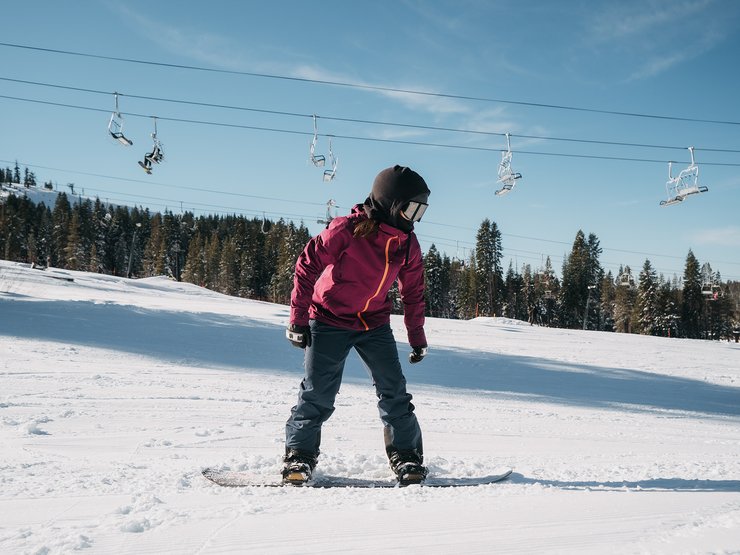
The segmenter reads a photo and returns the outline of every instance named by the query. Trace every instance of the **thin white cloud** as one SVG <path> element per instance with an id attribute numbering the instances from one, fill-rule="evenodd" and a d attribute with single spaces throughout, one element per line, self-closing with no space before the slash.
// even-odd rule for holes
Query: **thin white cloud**
<path id="1" fill-rule="evenodd" d="M 654 0 L 647 2 L 613 2 L 608 9 L 595 14 L 590 21 L 588 27 L 591 32 L 592 41 L 607 42 L 633 37 L 643 37 L 650 34 L 668 30 L 676 26 L 683 28 L 691 27 L 693 17 L 703 12 L 713 4 L 716 0 L 705 0 L 676 2 L 676 0 Z"/>
<path id="2" fill-rule="evenodd" d="M 649 60 L 635 71 L 628 76 L 627 82 L 640 80 L 655 76 L 671 68 L 697 56 L 696 53 L 689 55 L 681 52 L 670 56 L 665 56 L 656 58 Z"/>
<path id="3" fill-rule="evenodd" d="M 586 51 L 614 51 L 626 61 L 632 60 L 633 71 L 624 78 L 626 82 L 651 78 L 677 66 L 684 65 L 706 53 L 726 38 L 729 29 L 733 27 L 732 18 L 724 19 L 716 0 L 651 0 L 635 2 L 614 2 L 604 9 L 598 9 L 587 15 L 584 23 Z"/>
<path id="4" fill-rule="evenodd" d="M 296 77 L 322 81 L 348 83 L 364 87 L 378 87 L 379 89 L 368 88 L 367 91 L 395 100 L 408 109 L 438 114 L 455 114 L 466 113 L 470 112 L 470 107 L 455 99 L 437 96 L 433 91 L 429 91 L 425 86 L 403 85 L 396 85 L 384 83 L 372 83 L 361 81 L 314 66 L 304 65 L 294 69 L 291 74 Z M 413 91 L 428 92 L 432 94 L 419 94 L 400 91 Z"/>
<path id="5" fill-rule="evenodd" d="M 216 67 L 232 70 L 244 70 L 244 57 L 240 55 L 237 43 L 222 36 L 193 29 L 183 29 L 165 24 L 160 20 L 152 21 L 140 13 L 131 9 L 121 3 L 109 4 L 112 11 L 116 13 L 128 24 L 147 38 L 167 51 Z"/>
<path id="6" fill-rule="evenodd" d="M 646 61 L 634 72 L 628 77 L 627 82 L 653 77 L 675 66 L 686 63 L 698 58 L 713 48 L 725 38 L 721 33 L 714 33 L 706 30 L 703 34 L 695 38 L 692 43 L 690 48 L 684 48 L 677 51 L 675 48 L 667 49 L 657 48 L 658 52 L 657 54 L 646 56 Z"/>
<path id="7" fill-rule="evenodd" d="M 733 225 L 729 225 L 724 227 L 707 229 L 696 232 L 692 237 L 696 243 L 716 246 L 735 247 L 740 246 L 740 226 Z"/>
<path id="8" fill-rule="evenodd" d="M 110 4 L 111 9 L 150 40 L 166 50 L 212 66 L 230 70 L 262 72 L 273 74 L 283 74 L 291 77 L 398 90 L 381 90 L 368 88 L 367 91 L 394 100 L 407 109 L 442 115 L 468 113 L 470 108 L 456 99 L 441 97 L 434 94 L 419 94 L 400 92 L 401 90 L 428 91 L 426 86 L 364 82 L 352 77 L 332 72 L 322 67 L 313 65 L 291 65 L 270 60 L 265 57 L 243 52 L 238 42 L 219 35 L 179 28 L 164 24 L 160 21 L 154 22 L 121 4 Z"/>

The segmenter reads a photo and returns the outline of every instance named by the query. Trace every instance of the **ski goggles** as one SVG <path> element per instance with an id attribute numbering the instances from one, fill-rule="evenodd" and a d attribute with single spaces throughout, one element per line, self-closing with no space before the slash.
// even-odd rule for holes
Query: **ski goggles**
<path id="1" fill-rule="evenodd" d="M 417 222 L 421 220 L 429 204 L 425 203 L 416 201 L 410 201 L 401 211 L 401 215 L 406 219 L 413 222 Z"/>

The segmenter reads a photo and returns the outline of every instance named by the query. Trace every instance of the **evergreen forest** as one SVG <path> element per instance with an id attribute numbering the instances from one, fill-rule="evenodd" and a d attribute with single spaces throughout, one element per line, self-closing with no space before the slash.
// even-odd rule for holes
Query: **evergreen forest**
<path id="1" fill-rule="evenodd" d="M 17 167 L 0 171 L 0 183 L 17 184 L 0 195 L 0 259 L 135 278 L 164 275 L 229 295 L 284 304 L 289 304 L 295 261 L 311 235 L 304 224 L 233 215 L 196 215 L 192 213 L 150 212 L 147 208 L 112 205 L 59 192 L 53 207 L 31 201 L 20 191 L 37 187 L 33 173 Z M 597 235 L 578 230 L 558 276 L 548 257 L 538 269 L 524 263 L 521 268 L 502 268 L 503 250 L 501 232 L 495 222 L 485 219 L 478 228 L 474 247 L 466 259 L 452 258 L 432 245 L 424 255 L 428 317 L 465 319 L 497 316 L 526 321 L 534 325 L 704 339 L 730 339 L 740 326 L 740 282 L 723 282 L 719 273 L 687 252 L 683 275 L 667 277 L 656 272 L 648 258 L 639 270 L 623 266 L 617 276 L 603 269 L 599 261 L 602 250 Z M 390 292 L 396 313 L 403 311 L 396 286 Z"/>

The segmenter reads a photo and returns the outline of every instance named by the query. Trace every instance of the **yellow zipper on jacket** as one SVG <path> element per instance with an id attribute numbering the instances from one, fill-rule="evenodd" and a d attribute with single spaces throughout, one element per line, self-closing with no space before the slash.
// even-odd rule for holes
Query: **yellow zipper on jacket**
<path id="1" fill-rule="evenodd" d="M 369 298 L 367 300 L 363 309 L 356 314 L 362 323 L 366 332 L 370 328 L 362 316 L 362 313 L 366 312 L 372 300 L 378 296 L 383 286 L 388 274 L 390 265 L 390 260 L 389 253 L 391 241 L 396 240 L 398 241 L 400 246 L 400 236 L 392 236 L 387 240 L 385 248 L 385 268 L 380 282 L 374 294 Z"/>

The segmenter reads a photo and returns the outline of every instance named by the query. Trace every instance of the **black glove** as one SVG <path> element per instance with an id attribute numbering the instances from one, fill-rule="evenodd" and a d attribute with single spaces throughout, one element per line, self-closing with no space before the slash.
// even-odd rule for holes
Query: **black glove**
<path id="1" fill-rule="evenodd" d="M 427 355 L 427 346 L 418 346 L 416 347 L 412 347 L 412 351 L 409 355 L 409 363 L 414 364 L 419 362 Z"/>
<path id="2" fill-rule="evenodd" d="M 294 324 L 290 324 L 286 331 L 286 338 L 296 347 L 303 349 L 306 347 L 311 345 L 311 331 L 309 326 L 303 326 Z"/>

